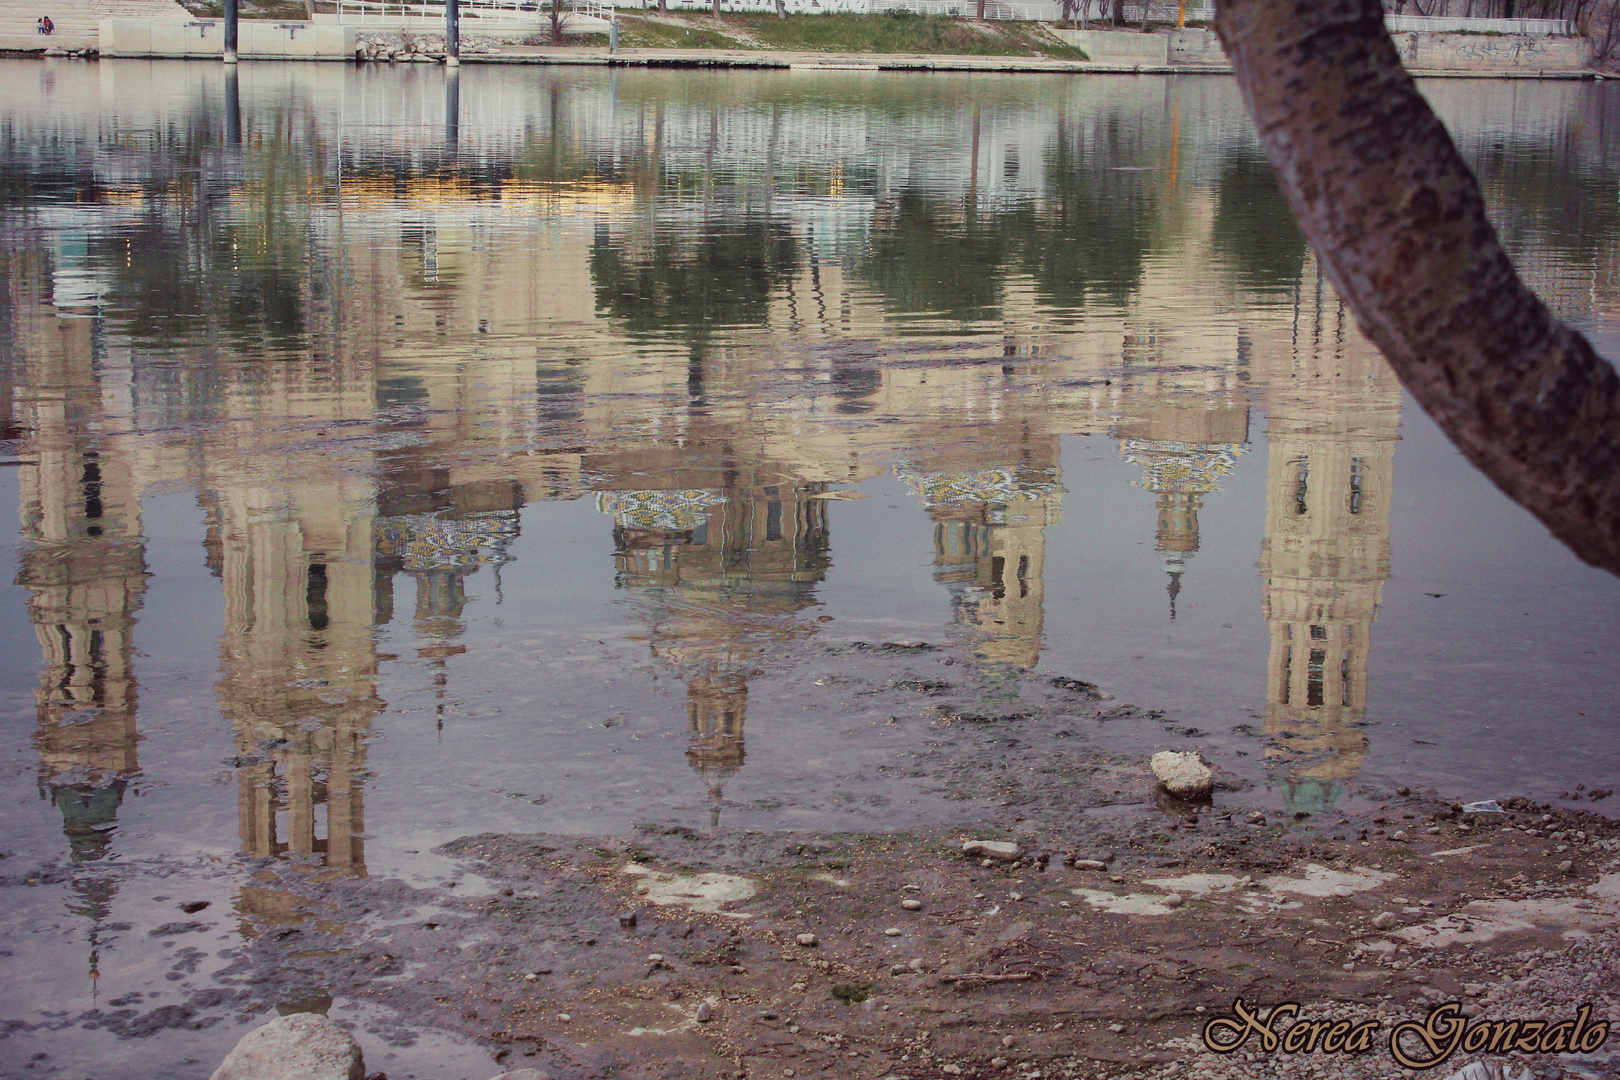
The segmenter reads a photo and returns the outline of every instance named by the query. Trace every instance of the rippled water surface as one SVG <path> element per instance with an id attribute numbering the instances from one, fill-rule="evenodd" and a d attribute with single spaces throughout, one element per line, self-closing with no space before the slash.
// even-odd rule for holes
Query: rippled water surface
<path id="1" fill-rule="evenodd" d="M 0 501 L 18 515 L 0 538 L 0 712 L 7 980 L 0 1011 L 19 1024 L 0 1061 L 45 1075 L 205 1075 L 238 1032 L 229 1025 L 133 1040 L 113 1022 L 69 1040 L 51 1025 L 99 1003 L 163 1004 L 160 969 L 189 947 L 204 967 L 288 913 L 236 875 L 238 852 L 426 883 L 452 872 L 434 846 L 471 831 L 612 833 L 644 821 L 767 829 L 889 829 L 955 820 L 967 810 L 898 765 L 917 736 L 832 696 L 854 642 L 940 645 L 987 694 L 1022 671 L 1091 681 L 1147 715 L 1088 734 L 1119 754 L 1193 745 L 1291 810 L 1319 813 L 1399 782 L 1465 798 L 1557 793 L 1616 773 L 1620 583 L 1578 563 L 1469 467 L 1411 403 L 1325 283 L 1268 176 L 1232 82 L 1223 78 L 668 73 L 326 66 L 4 62 L 0 62 Z M 1480 176 L 1500 230 L 1540 295 L 1607 350 L 1620 326 L 1617 91 L 1609 85 L 1439 81 L 1425 86 Z M 474 1050 L 421 1042 L 411 1067 L 456 1070 Z M 193 897 L 210 902 L 200 931 L 159 933 Z"/>

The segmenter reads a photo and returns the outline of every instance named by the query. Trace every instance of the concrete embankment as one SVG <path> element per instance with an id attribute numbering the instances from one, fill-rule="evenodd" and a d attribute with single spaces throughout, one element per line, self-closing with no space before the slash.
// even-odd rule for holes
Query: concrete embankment
<path id="1" fill-rule="evenodd" d="M 1589 76 L 1594 54 L 1593 42 L 1584 37 L 1470 33 L 1402 32 L 1392 35 L 1405 66 L 1415 74 L 1427 76 L 1564 78 Z M 1150 33 L 1056 29 L 1057 36 L 1084 50 L 1094 63 L 1135 64 L 1147 69 L 1230 71 L 1230 66 L 1216 35 L 1208 29 L 1184 29 Z"/>
<path id="2" fill-rule="evenodd" d="M 1080 62 L 1041 57 L 801 52 L 768 50 L 628 49 L 611 54 L 607 48 L 529 46 L 504 41 L 463 50 L 463 63 L 642 67 L 1090 74 L 1230 74 L 1231 68 L 1213 31 L 1197 29 L 1142 32 L 1056 29 L 1056 35 L 1085 50 L 1091 60 Z M 1593 44 L 1586 38 L 1424 32 L 1393 35 L 1408 70 L 1425 77 L 1565 79 L 1592 77 Z M 118 19 L 102 21 L 97 36 L 77 35 L 72 41 L 0 35 L 0 52 L 119 57 L 209 59 L 221 56 L 223 27 L 219 20 L 162 20 Z M 410 50 L 367 45 L 353 28 L 328 23 L 242 22 L 240 53 L 243 59 L 328 60 L 372 62 L 442 62 L 441 39 L 417 39 Z"/>

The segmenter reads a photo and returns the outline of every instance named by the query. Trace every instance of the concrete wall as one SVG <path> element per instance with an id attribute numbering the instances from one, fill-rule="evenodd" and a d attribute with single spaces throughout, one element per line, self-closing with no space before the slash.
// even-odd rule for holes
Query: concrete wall
<path id="1" fill-rule="evenodd" d="M 1403 61 L 1410 70 L 1462 70 L 1486 73 L 1501 71 L 1557 71 L 1582 69 L 1591 62 L 1594 44 L 1587 38 L 1510 35 L 1404 33 L 1393 36 Z"/>
<path id="2" fill-rule="evenodd" d="M 1402 33 L 1393 36 L 1403 61 L 1411 71 L 1472 71 L 1483 75 L 1545 71 L 1575 71 L 1585 68 L 1592 60 L 1593 44 L 1589 39 L 1574 37 L 1440 33 Z M 1161 31 L 1145 34 L 1135 31 L 1087 31 L 1059 29 L 1054 31 L 1064 40 L 1085 49 L 1092 62 L 1141 65 L 1227 66 L 1227 59 L 1214 32 L 1196 29 Z"/>
<path id="3" fill-rule="evenodd" d="M 184 58 L 221 56 L 223 49 L 223 21 L 206 19 L 190 20 L 105 19 L 100 26 L 101 53 L 106 56 Z M 311 59 L 352 60 L 356 50 L 356 32 L 353 27 L 267 20 L 242 20 L 239 24 L 238 55 L 244 59 Z"/>
<path id="4" fill-rule="evenodd" d="M 1226 66 L 1227 58 L 1216 34 L 1209 30 L 1187 29 L 1168 33 L 1170 62 L 1176 64 Z"/>
<path id="5" fill-rule="evenodd" d="M 1169 35 L 1165 33 L 1143 33 L 1135 31 L 1092 31 L 1055 28 L 1054 33 L 1067 43 L 1082 48 L 1092 62 L 1115 64 L 1164 65 L 1169 62 Z"/>

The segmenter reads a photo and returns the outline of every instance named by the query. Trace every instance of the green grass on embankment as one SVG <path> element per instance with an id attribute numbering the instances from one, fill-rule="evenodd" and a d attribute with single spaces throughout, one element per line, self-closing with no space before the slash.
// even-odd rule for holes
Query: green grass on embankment
<path id="1" fill-rule="evenodd" d="M 721 17 L 689 15 L 644 18 L 620 13 L 622 47 L 630 48 L 711 48 L 815 52 L 892 54 L 899 53 L 996 56 L 1039 56 L 1068 60 L 1087 60 L 1085 52 L 1058 39 L 1039 24 L 1002 22 L 989 23 L 901 12 L 878 15 L 791 15 L 784 20 L 770 14 L 726 14 Z"/>
<path id="2" fill-rule="evenodd" d="M 274 19 L 290 21 L 303 21 L 308 19 L 308 8 L 303 0 L 243 0 L 239 5 L 239 16 L 244 19 Z M 178 0 L 189 13 L 200 18 L 222 18 L 224 13 L 224 0 Z"/>

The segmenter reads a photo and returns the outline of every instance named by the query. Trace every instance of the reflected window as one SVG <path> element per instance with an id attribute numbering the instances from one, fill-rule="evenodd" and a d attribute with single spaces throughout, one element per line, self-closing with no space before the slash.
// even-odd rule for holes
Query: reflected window
<path id="1" fill-rule="evenodd" d="M 991 561 L 992 587 L 992 597 L 997 600 L 1005 598 L 1006 590 L 1004 581 L 1005 565 L 1005 558 L 1000 556 L 994 556 Z"/>
<path id="2" fill-rule="evenodd" d="M 327 600 L 328 585 L 327 566 L 323 563 L 310 563 L 307 573 L 306 597 L 309 625 L 312 631 L 324 631 L 329 624 Z"/>
<path id="3" fill-rule="evenodd" d="M 1279 696 L 1281 705 L 1290 705 L 1293 649 L 1291 645 L 1286 649 Z"/>
<path id="4" fill-rule="evenodd" d="M 1326 658 L 1326 650 L 1314 649 L 1310 652 L 1307 673 L 1307 706 L 1318 707 L 1324 703 L 1324 673 Z"/>
<path id="5" fill-rule="evenodd" d="M 1029 559 L 1028 555 L 1021 555 L 1019 561 L 1017 571 L 1017 578 L 1019 585 L 1019 598 L 1027 598 L 1029 594 L 1029 584 L 1028 580 L 1029 570 Z"/>
<path id="6" fill-rule="evenodd" d="M 103 518 L 103 505 L 101 497 L 101 486 L 102 474 L 98 463 L 87 461 L 83 467 L 81 477 L 81 486 L 84 502 L 84 515 L 86 519 L 93 521 Z M 90 525 L 86 531 L 90 536 L 100 536 L 104 532 L 99 525 Z"/>
<path id="7" fill-rule="evenodd" d="M 1301 516 L 1308 512 L 1309 459 L 1303 457 L 1295 460 L 1296 473 L 1294 493 L 1295 507 L 1295 514 Z"/>
<path id="8" fill-rule="evenodd" d="M 782 502 L 778 499 L 771 499 L 767 502 L 766 541 L 778 541 L 782 539 Z M 774 494 L 774 489 L 767 489 L 767 494 Z"/>
<path id="9" fill-rule="evenodd" d="M 1354 456 L 1351 460 L 1350 478 L 1349 513 L 1358 515 L 1361 511 L 1363 494 L 1364 458 Z"/>

